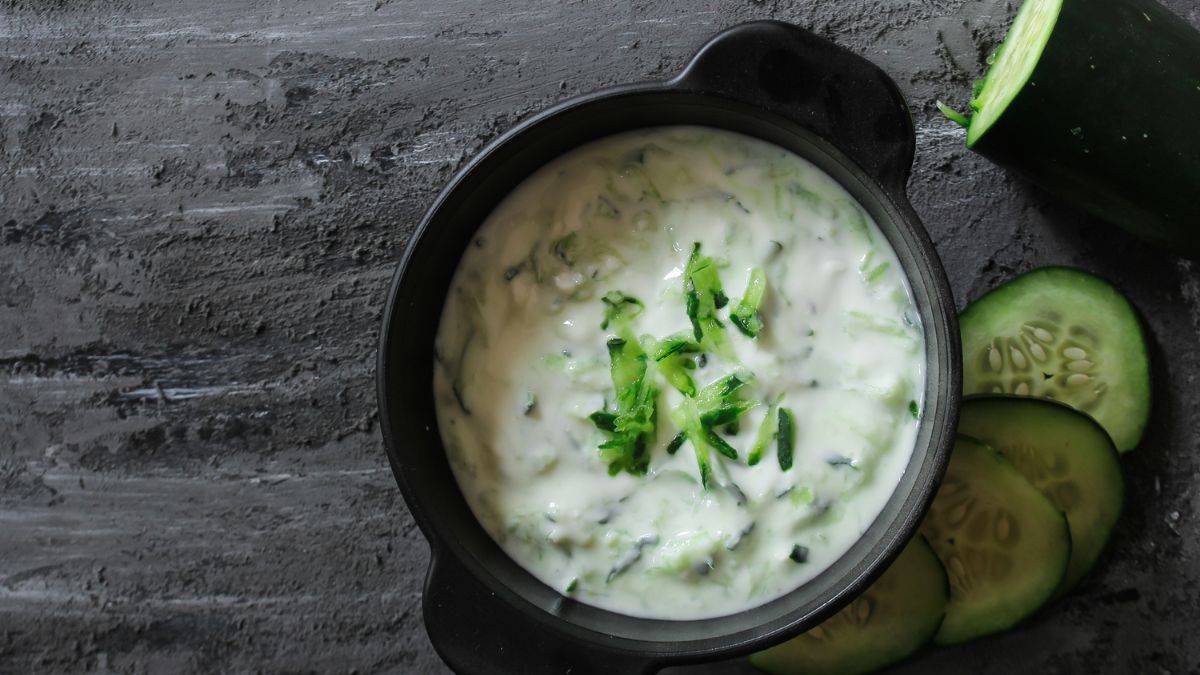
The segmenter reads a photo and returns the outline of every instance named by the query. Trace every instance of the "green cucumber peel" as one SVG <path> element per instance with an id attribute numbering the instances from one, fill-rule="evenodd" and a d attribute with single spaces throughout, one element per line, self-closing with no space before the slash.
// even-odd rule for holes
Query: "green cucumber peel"
<path id="1" fill-rule="evenodd" d="M 702 486 L 707 489 L 710 485 L 712 472 L 711 461 L 711 447 L 709 443 L 693 399 L 686 399 L 671 412 L 673 422 L 678 426 L 691 444 L 697 461 Z"/>
<path id="2" fill-rule="evenodd" d="M 753 401 L 737 400 L 723 403 L 701 414 L 701 420 L 707 427 L 717 427 L 735 424 L 742 414 L 759 404 Z"/>
<path id="3" fill-rule="evenodd" d="M 681 431 L 675 435 L 666 447 L 666 451 L 669 455 L 673 455 L 680 449 L 687 438 L 685 433 Z"/>
<path id="4" fill-rule="evenodd" d="M 786 471 L 792 467 L 794 459 L 795 423 L 793 411 L 780 407 L 778 412 L 777 449 L 778 459 L 781 470 Z"/>
<path id="5" fill-rule="evenodd" d="M 616 429 L 616 415 L 606 411 L 597 411 L 590 414 L 588 418 L 597 428 L 603 431 L 611 432 L 615 433 Z"/>
<path id="6" fill-rule="evenodd" d="M 705 440 L 721 454 L 730 459 L 736 461 L 739 457 L 737 450 L 727 442 L 713 429 L 701 423 L 701 432 L 704 434 Z"/>

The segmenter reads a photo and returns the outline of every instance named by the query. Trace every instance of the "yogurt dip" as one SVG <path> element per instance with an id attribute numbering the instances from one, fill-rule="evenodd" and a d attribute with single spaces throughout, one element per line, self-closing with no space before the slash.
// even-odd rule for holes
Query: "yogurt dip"
<path id="1" fill-rule="evenodd" d="M 924 387 L 924 342 L 916 308 L 894 252 L 871 218 L 844 189 L 815 165 L 780 147 L 734 133 L 701 127 L 660 127 L 612 136 L 570 151 L 524 180 L 487 218 L 460 262 L 445 304 L 436 342 L 434 393 L 440 432 L 458 484 L 481 525 L 519 565 L 566 596 L 616 612 L 652 618 L 693 619 L 726 615 L 765 603 L 804 584 L 843 554 L 874 520 L 900 480 L 914 446 Z"/>

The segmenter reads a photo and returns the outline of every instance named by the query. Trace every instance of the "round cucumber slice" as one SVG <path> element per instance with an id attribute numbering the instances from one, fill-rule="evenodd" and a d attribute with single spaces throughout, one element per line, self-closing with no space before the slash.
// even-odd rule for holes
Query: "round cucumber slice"
<path id="1" fill-rule="evenodd" d="M 918 535 L 911 541 L 887 570 L 861 595 L 832 617 L 804 634 L 749 658 L 752 664 L 771 675 L 858 675 L 871 672 L 904 659 L 929 641 L 937 631 L 942 621 L 949 595 L 946 573 L 928 544 Z"/>
<path id="2" fill-rule="evenodd" d="M 1003 456 L 977 441 L 960 435 L 955 444 L 945 478 L 920 529 L 947 570 L 952 591 L 945 618 L 934 639 L 937 644 L 957 644 L 1012 627 L 1031 614 L 1052 597 L 1066 573 L 1070 550 L 1070 534 L 1064 515 L 1011 465 Z"/>
<path id="3" fill-rule="evenodd" d="M 968 397 L 961 409 L 958 431 L 985 443 L 1008 458 L 1019 472 L 1067 516 L 1072 544 L 1068 569 L 1058 593 L 1066 593 L 1093 567 L 1108 540 L 1122 509 L 1124 483 L 1117 451 L 1107 433 L 1091 418 L 1057 402 L 1006 396 Z"/>
<path id="4" fill-rule="evenodd" d="M 1121 452 L 1135 448 L 1146 426 L 1150 408 L 1150 367 L 1140 321 L 1127 300 L 1110 284 L 1078 269 L 1051 267 L 1031 271 L 995 289 L 969 305 L 960 318 L 964 365 L 964 394 L 1001 393 L 1056 399 L 1090 415 L 1108 432 Z"/>
<path id="5" fill-rule="evenodd" d="M 969 122 L 967 136 L 967 147 L 973 146 L 1001 115 L 1030 78 L 1052 33 L 1062 6 L 1062 0 L 1025 0 L 1017 14 L 1009 31 L 991 60 L 991 65 L 971 105 L 975 112 Z"/>

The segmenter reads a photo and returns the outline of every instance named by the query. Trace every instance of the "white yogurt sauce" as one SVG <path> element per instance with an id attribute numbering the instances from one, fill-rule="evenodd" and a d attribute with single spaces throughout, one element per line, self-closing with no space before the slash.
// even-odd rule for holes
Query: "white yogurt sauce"
<path id="1" fill-rule="evenodd" d="M 874 222 L 842 187 L 811 163 L 777 146 L 733 133 L 698 127 L 664 127 L 612 136 L 571 151 L 524 180 L 488 217 L 458 266 L 439 327 L 434 389 L 440 431 L 458 484 L 481 524 L 515 561 L 554 589 L 586 603 L 634 616 L 689 619 L 726 615 L 761 604 L 797 588 L 841 556 L 874 520 L 898 483 L 912 452 L 924 385 L 923 338 L 913 301 L 894 253 Z M 716 261 L 730 305 L 718 311 L 737 359 L 707 353 L 690 373 L 700 387 L 733 372 L 753 373 L 743 398 L 762 403 L 743 414 L 738 429 L 717 430 L 739 453 L 736 461 L 714 454 L 711 484 L 703 488 L 692 443 L 669 455 L 665 449 L 678 432 L 670 413 L 685 397 L 652 370 L 658 390 L 657 428 L 646 474 L 610 473 L 597 447 L 609 437 L 587 417 L 614 401 L 601 296 L 616 290 L 641 300 L 645 309 L 631 321 L 632 332 L 660 337 L 693 331 L 685 309 L 684 272 L 694 242 Z M 773 441 L 757 466 L 746 463 L 761 424 L 779 395 L 795 417 L 794 466 L 783 471 Z M 766 328 L 752 340 L 727 321 L 756 266 L 766 272 L 767 290 L 760 310 Z"/>

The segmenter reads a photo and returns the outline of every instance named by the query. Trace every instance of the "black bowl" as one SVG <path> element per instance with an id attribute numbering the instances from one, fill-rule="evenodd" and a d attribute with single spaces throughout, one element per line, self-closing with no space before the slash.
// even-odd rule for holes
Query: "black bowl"
<path id="1" fill-rule="evenodd" d="M 525 121 L 490 144 L 454 177 L 427 213 L 396 272 L 384 319 L 377 375 L 383 437 L 393 470 L 412 515 L 431 544 L 431 560 L 424 596 L 425 625 L 435 647 L 448 664 L 460 672 L 579 673 L 652 672 L 663 666 L 733 656 L 764 648 L 814 626 L 849 601 L 883 571 L 917 529 L 944 471 L 956 426 L 961 386 L 960 346 L 954 304 L 940 261 L 905 192 L 914 150 L 914 132 L 906 103 L 893 82 L 872 63 L 804 30 L 779 22 L 755 22 L 731 28 L 707 42 L 680 75 L 667 82 L 622 86 L 571 99 Z M 563 597 L 512 561 L 475 520 L 453 477 L 439 435 L 432 393 L 434 342 L 444 300 L 459 259 L 478 228 L 498 202 L 536 169 L 572 148 L 614 133 L 653 126 L 682 124 L 715 127 L 757 137 L 796 152 L 829 173 L 863 205 L 891 243 L 910 282 L 924 328 L 927 360 L 926 404 L 912 458 L 894 494 L 866 533 L 844 556 L 810 582 L 769 603 L 725 617 L 685 621 L 638 618 L 610 612 Z"/>

